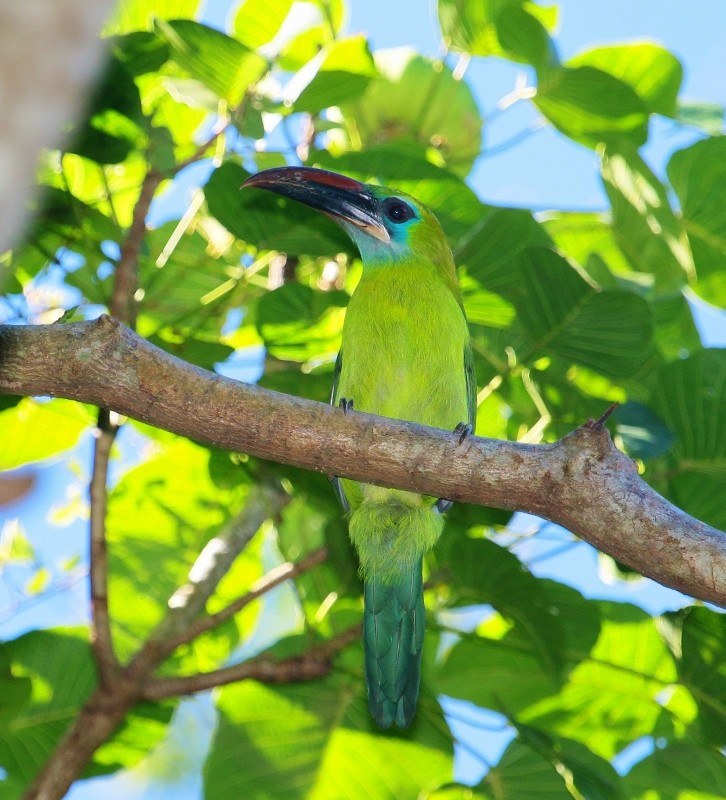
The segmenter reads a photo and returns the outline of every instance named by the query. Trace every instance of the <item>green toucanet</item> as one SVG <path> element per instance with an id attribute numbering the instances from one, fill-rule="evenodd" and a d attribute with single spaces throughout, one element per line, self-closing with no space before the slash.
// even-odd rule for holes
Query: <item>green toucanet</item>
<path id="1" fill-rule="evenodd" d="M 332 400 L 344 407 L 441 428 L 456 429 L 464 436 L 475 425 L 476 391 L 469 335 L 452 255 L 439 221 L 424 205 L 405 193 L 361 182 L 327 171 L 301 167 L 284 167 L 259 172 L 244 185 L 267 189 L 320 210 L 342 225 L 359 249 L 363 264 L 362 276 L 347 308 Z M 380 727 L 408 726 L 414 716 L 419 690 L 424 621 L 422 558 L 439 538 L 448 501 L 342 479 L 334 480 L 345 509 L 350 511 L 349 531 L 359 557 L 364 585 L 364 631 L 365 669 L 370 712 Z"/>

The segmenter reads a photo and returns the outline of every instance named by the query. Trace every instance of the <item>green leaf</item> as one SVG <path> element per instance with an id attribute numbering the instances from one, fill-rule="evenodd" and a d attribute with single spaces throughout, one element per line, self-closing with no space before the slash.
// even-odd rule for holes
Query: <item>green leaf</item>
<path id="1" fill-rule="evenodd" d="M 275 688 L 250 681 L 223 688 L 219 694 L 220 722 L 205 769 L 205 797 L 209 800 L 234 797 L 264 797 L 274 783 L 274 794 L 293 800 L 306 798 L 338 798 L 342 800 L 363 800 L 371 797 L 394 800 L 426 793 L 450 777 L 452 768 L 452 745 L 440 712 L 427 711 L 419 706 L 419 714 L 410 731 L 390 735 L 375 732 L 365 704 L 362 675 L 352 677 L 342 673 L 317 681 Z"/>
<path id="2" fill-rule="evenodd" d="M 130 656 L 168 612 L 169 597 L 187 580 L 187 573 L 201 550 L 239 510 L 247 494 L 247 485 L 240 469 L 238 485 L 224 489 L 211 480 L 209 472 L 210 451 L 181 438 L 170 437 L 162 442 L 155 442 L 147 459 L 124 475 L 109 497 L 107 525 L 110 558 L 109 605 L 117 652 L 122 659 Z M 213 668 L 229 657 L 231 637 L 234 627 L 219 631 L 177 654 L 177 667 L 188 658 L 194 669 Z M 241 627 L 246 620 L 238 620 Z"/>
<path id="3" fill-rule="evenodd" d="M 553 43 L 548 34 L 556 24 L 557 6 L 542 7 L 523 0 L 491 0 L 484 2 L 477 0 L 438 0 L 438 14 L 444 40 L 453 48 L 481 56 L 500 56 L 531 64 L 539 70 L 556 62 L 556 56 Z"/>
<path id="4" fill-rule="evenodd" d="M 547 785 L 557 798 L 563 786 L 569 793 L 565 796 L 587 798 L 591 800 L 624 800 L 620 777 L 609 763 L 593 753 L 581 743 L 560 737 L 550 737 L 536 729 L 514 722 L 519 734 L 518 740 L 512 743 L 500 761 L 486 777 L 484 783 L 495 787 L 501 779 L 514 798 L 549 797 L 551 793 L 540 794 Z M 529 757 L 521 750 L 516 757 L 512 752 L 517 744 L 532 751 Z M 526 775 L 525 765 L 529 765 L 539 775 L 541 782 L 535 780 L 533 774 Z M 551 771 L 543 771 L 540 759 L 550 766 Z M 553 772 L 559 782 L 553 779 Z"/>
<path id="5" fill-rule="evenodd" d="M 487 539 L 461 539 L 454 544 L 451 554 L 452 584 L 456 606 L 463 605 L 490 604 L 506 618 L 513 620 L 524 638 L 528 638 L 533 642 L 535 652 L 547 669 L 557 675 L 563 667 L 564 632 L 547 594 L 542 588 L 540 582 L 522 564 L 517 557 L 504 548 Z"/>
<path id="6" fill-rule="evenodd" d="M 485 290 L 501 294 L 510 299 L 517 290 L 520 278 L 518 267 L 521 255 L 531 245 L 540 244 L 546 246 L 549 241 L 544 229 L 536 223 L 528 211 L 514 209 L 492 209 L 481 215 L 477 224 L 468 231 L 454 250 L 456 262 L 465 274 L 482 286 Z"/>
<path id="7" fill-rule="evenodd" d="M 615 288 L 617 283 L 611 272 L 621 275 L 630 272 L 631 268 L 617 244 L 608 214 L 572 212 L 554 212 L 542 223 L 544 228 L 557 246 L 568 258 L 577 262 L 595 282 L 606 288 Z M 599 259 L 599 263 L 592 260 L 594 256 Z M 603 262 L 607 266 L 604 271 L 601 266 Z"/>
<path id="8" fill-rule="evenodd" d="M 267 192 L 248 190 L 240 191 L 241 184 L 250 175 L 242 167 L 231 162 L 227 162 L 213 172 L 204 190 L 209 212 L 234 235 L 248 243 L 261 249 L 275 249 L 294 255 L 304 253 L 311 256 L 332 255 L 341 252 L 352 252 L 352 244 L 340 228 L 324 216 L 310 208 Z"/>
<path id="9" fill-rule="evenodd" d="M 726 760 L 721 752 L 704 748 L 693 742 L 684 741 L 670 743 L 665 748 L 659 749 L 635 765 L 623 781 L 629 800 L 721 800 L 726 794 Z"/>
<path id="10" fill-rule="evenodd" d="M 628 401 L 618 407 L 612 416 L 616 424 L 618 434 L 622 439 L 628 453 L 632 457 L 646 460 L 660 456 L 667 452 L 674 441 L 674 437 L 669 429 L 652 411 L 642 404 L 635 401 Z"/>
<path id="11" fill-rule="evenodd" d="M 155 19 L 171 19 L 191 18 L 196 15 L 201 0 L 119 0 L 115 14 L 107 24 L 103 32 L 105 36 L 122 34 L 137 31 L 152 31 Z"/>
<path id="12" fill-rule="evenodd" d="M 619 377 L 633 373 L 649 354 L 652 348 L 653 325 L 649 305 L 633 292 L 618 290 L 595 291 L 561 256 L 543 248 L 530 248 L 523 254 L 517 295 L 512 298 L 518 310 L 519 320 L 525 332 L 525 345 L 530 359 L 546 353 L 590 367 L 604 374 Z"/>
<path id="13" fill-rule="evenodd" d="M 7 725 L 9 720 L 16 716 L 27 703 L 31 696 L 32 690 L 32 681 L 27 677 L 14 674 L 12 668 L 12 659 L 6 646 L 0 642 L 0 718 L 3 722 L 3 725 Z"/>
<path id="14" fill-rule="evenodd" d="M 343 291 L 321 292 L 299 283 L 288 283 L 264 295 L 258 303 L 256 316 L 258 330 L 270 354 L 283 360 L 306 361 L 314 357 L 325 356 L 332 358 L 339 349 L 344 312 L 349 296 Z"/>
<path id="15" fill-rule="evenodd" d="M 140 125 L 143 121 L 139 91 L 131 75 L 119 60 L 112 57 L 108 61 L 88 103 L 86 119 L 71 133 L 65 149 L 101 164 L 117 163 L 125 160 L 134 147 L 140 148 L 143 143 L 143 132 Z"/>
<path id="16" fill-rule="evenodd" d="M 104 774 L 124 768 L 130 768 L 148 756 L 155 747 L 163 741 L 168 732 L 168 724 L 177 701 L 170 700 L 161 702 L 143 702 L 134 706 L 111 737 L 94 752 L 92 763 L 85 776 Z"/>
<path id="17" fill-rule="evenodd" d="M 258 80 L 267 68 L 265 60 L 240 42 L 210 27 L 188 20 L 177 20 L 170 22 L 155 20 L 154 28 L 158 35 L 168 42 L 173 60 L 193 77 L 198 80 L 234 107 L 238 105 L 250 86 Z"/>
<path id="18" fill-rule="evenodd" d="M 381 76 L 372 80 L 365 93 L 355 104 L 340 108 L 348 127 L 348 141 L 342 144 L 341 149 L 366 149 L 372 146 L 395 142 L 401 142 L 414 153 L 427 155 L 432 162 L 445 165 L 449 170 L 463 177 L 467 175 L 480 152 L 482 120 L 470 89 L 466 83 L 455 79 L 450 69 L 442 63 L 425 58 L 406 48 L 375 52 L 375 64 Z"/>
<path id="19" fill-rule="evenodd" d="M 664 47 L 650 42 L 635 42 L 596 47 L 583 52 L 566 63 L 571 67 L 590 66 L 607 73 L 630 86 L 643 102 L 650 113 L 656 113 L 672 117 L 676 116 L 676 102 L 683 75 L 683 69 L 678 59 Z"/>
<path id="20" fill-rule="evenodd" d="M 68 727 L 76 717 L 80 707 L 94 687 L 96 673 L 88 642 L 88 632 L 83 628 L 51 631 L 34 631 L 5 644 L 5 649 L 11 660 L 14 674 L 26 677 L 32 684 L 32 694 L 20 712 L 0 728 L 0 762 L 10 775 L 27 783 L 31 780 L 53 751 Z"/>
<path id="21" fill-rule="evenodd" d="M 79 404 L 66 400 L 58 399 L 42 402 L 29 398 L 24 398 L 15 406 L 0 413 L 0 440 L 4 444 L 0 451 L 0 470 L 7 470 L 55 456 L 74 446 L 83 432 L 95 423 L 88 410 Z"/>
<path id="22" fill-rule="evenodd" d="M 667 168 L 669 178 L 679 198 L 683 220 L 693 256 L 697 281 L 693 286 L 694 290 L 709 302 L 726 306 L 726 283 L 723 279 L 723 267 L 726 256 L 726 137 L 714 137 L 700 141 L 688 148 L 678 151 L 672 156 Z"/>
<path id="23" fill-rule="evenodd" d="M 233 24 L 233 33 L 236 38 L 251 49 L 256 49 L 268 43 L 275 37 L 293 5 L 293 0 L 244 0 L 235 16 Z"/>
<path id="24" fill-rule="evenodd" d="M 377 73 L 366 39 L 362 34 L 333 42 L 316 59 L 321 63 L 311 81 L 304 87 L 293 104 L 294 111 L 315 114 L 331 106 L 335 106 L 350 102 L 363 93 Z"/>
<path id="25" fill-rule="evenodd" d="M 642 736 L 650 735 L 663 710 L 658 701 L 661 691 L 676 681 L 675 664 L 651 617 L 639 608 L 626 604 L 600 602 L 601 630 L 599 637 L 589 656 L 575 666 L 562 690 L 523 710 L 519 715 L 519 720 L 557 736 L 567 737 L 586 744 L 592 752 L 609 759 L 626 746 Z"/>
<path id="26" fill-rule="evenodd" d="M 699 725 L 707 741 L 716 746 L 723 747 L 726 742 L 726 616 L 703 607 L 689 608 L 683 624 L 681 642 L 682 656 L 679 668 L 681 681 L 689 688 L 699 708 Z"/>
<path id="27" fill-rule="evenodd" d="M 534 102 L 547 119 L 559 130 L 569 138 L 593 148 L 602 143 L 624 143 L 638 148 L 647 141 L 648 114 L 645 104 L 628 84 L 599 69 L 587 66 L 575 67 L 565 67 L 549 72 L 545 80 L 541 79 Z"/>
<path id="28" fill-rule="evenodd" d="M 604 185 L 612 206 L 613 229 L 616 240 L 634 269 L 652 275 L 656 293 L 670 292 L 681 287 L 693 277 L 694 270 L 690 247 L 683 226 L 672 210 L 664 187 L 637 153 L 620 149 L 616 152 L 609 151 L 603 152 L 602 173 Z"/>
<path id="29" fill-rule="evenodd" d="M 507 748 L 497 765 L 491 768 L 482 782 L 482 786 L 490 789 L 495 797 L 510 798 L 521 800 L 572 800 L 573 796 L 563 775 L 559 774 L 556 768 L 539 754 L 516 739 Z"/>
<path id="30" fill-rule="evenodd" d="M 717 432 L 726 430 L 726 350 L 712 349 L 699 352 L 685 359 L 668 364 L 661 370 L 650 404 L 677 438 L 671 453 L 671 462 L 676 474 L 669 480 L 669 488 L 675 502 L 688 512 L 713 525 L 726 527 L 726 512 L 722 501 L 726 480 L 726 439 Z"/>

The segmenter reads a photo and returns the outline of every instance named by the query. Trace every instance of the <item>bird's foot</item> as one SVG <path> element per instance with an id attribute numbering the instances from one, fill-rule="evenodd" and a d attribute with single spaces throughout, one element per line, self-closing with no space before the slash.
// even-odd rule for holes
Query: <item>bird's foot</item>
<path id="1" fill-rule="evenodd" d="M 454 435 L 459 435 L 458 444 L 461 444 L 473 431 L 473 426 L 469 423 L 459 422 L 456 426 L 453 431 Z"/>
<path id="2" fill-rule="evenodd" d="M 472 424 L 461 422 L 456 425 L 453 431 L 454 435 L 459 437 L 457 444 L 460 444 L 472 433 L 473 429 Z M 437 511 L 442 514 L 446 513 L 453 505 L 453 501 L 444 498 L 440 498 L 435 502 L 434 506 Z"/>
<path id="3" fill-rule="evenodd" d="M 338 404 L 345 414 L 354 409 L 354 401 L 351 399 L 341 398 Z"/>

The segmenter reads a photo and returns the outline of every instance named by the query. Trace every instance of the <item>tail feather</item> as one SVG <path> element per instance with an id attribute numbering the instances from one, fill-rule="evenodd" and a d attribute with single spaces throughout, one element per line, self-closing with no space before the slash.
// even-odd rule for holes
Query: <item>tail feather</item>
<path id="1" fill-rule="evenodd" d="M 369 707 L 372 715 L 380 727 L 388 728 L 395 723 L 400 727 L 407 727 L 413 719 L 419 691 L 421 661 L 424 633 L 424 609 L 422 575 L 422 560 L 420 559 L 395 577 L 386 576 L 385 581 L 374 574 L 366 577 L 364 596 L 364 624 L 365 668 Z"/>

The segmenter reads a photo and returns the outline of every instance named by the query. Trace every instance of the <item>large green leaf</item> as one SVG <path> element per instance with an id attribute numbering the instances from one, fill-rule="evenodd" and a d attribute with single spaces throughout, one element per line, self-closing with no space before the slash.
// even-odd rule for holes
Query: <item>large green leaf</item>
<path id="1" fill-rule="evenodd" d="M 193 18 L 196 14 L 201 0 L 119 0 L 115 14 L 107 24 L 104 30 L 104 35 L 123 34 L 138 31 L 152 31 L 155 19 L 168 19 Z"/>
<path id="2" fill-rule="evenodd" d="M 664 187 L 639 155 L 633 150 L 621 149 L 617 151 L 605 151 L 602 161 L 602 174 L 605 188 L 612 206 L 613 229 L 616 240 L 634 269 L 651 275 L 657 292 L 671 291 L 679 288 L 694 275 L 692 256 L 683 226 L 672 210 Z"/>
<path id="3" fill-rule="evenodd" d="M 656 722 L 662 713 L 659 697 L 664 688 L 674 683 L 677 676 L 674 662 L 651 617 L 639 608 L 631 605 L 601 602 L 601 631 L 597 642 L 588 657 L 575 666 L 562 690 L 521 711 L 520 720 L 550 733 L 583 742 L 593 752 L 605 758 L 611 758 L 624 747 L 642 736 L 650 735 Z"/>
<path id="4" fill-rule="evenodd" d="M 365 36 L 357 35 L 334 42 L 317 56 L 320 65 L 315 75 L 293 102 L 295 111 L 316 114 L 329 107 L 351 102 L 363 93 L 377 73 Z"/>
<path id="5" fill-rule="evenodd" d="M 88 640 L 88 633 L 84 628 L 52 631 L 34 631 L 5 644 L 15 674 L 29 678 L 32 684 L 32 695 L 22 710 L 0 728 L 0 763 L 10 775 L 26 783 L 30 781 L 52 752 L 69 726 L 75 718 L 83 702 L 94 688 L 95 670 Z"/>
<path id="6" fill-rule="evenodd" d="M 506 618 L 513 620 L 524 638 L 530 639 L 534 645 L 534 651 L 548 669 L 556 676 L 563 666 L 565 636 L 559 617 L 559 612 L 553 610 L 551 599 L 536 578 L 524 568 L 518 558 L 507 550 L 491 541 L 483 539 L 462 539 L 455 543 L 451 551 L 452 587 L 455 605 L 465 605 L 490 604 Z"/>
<path id="7" fill-rule="evenodd" d="M 548 34 L 556 24 L 558 10 L 556 6 L 542 7 L 526 0 L 438 0 L 438 14 L 444 40 L 453 48 L 481 56 L 501 56 L 531 64 L 540 70 L 556 61 L 554 46 Z"/>
<path id="8" fill-rule="evenodd" d="M 314 256 L 335 254 L 341 252 L 352 252 L 352 244 L 340 228 L 321 214 L 307 207 L 264 191 L 240 190 L 241 184 L 250 175 L 242 167 L 232 162 L 227 162 L 213 172 L 204 190 L 209 212 L 234 235 L 251 245 L 264 249 L 275 249 L 294 255 L 303 253 Z"/>
<path id="9" fill-rule="evenodd" d="M 168 600 L 177 589 L 186 582 L 187 574 L 202 548 L 241 507 L 247 491 L 243 472 L 239 470 L 239 485 L 223 488 L 212 480 L 209 473 L 210 451 L 185 440 L 166 437 L 163 441 L 155 443 L 147 460 L 125 475 L 110 495 L 107 524 L 110 558 L 109 604 L 117 650 L 121 658 L 128 658 L 168 612 Z M 182 659 L 189 658 L 196 669 L 217 666 L 229 656 L 231 644 L 238 635 L 237 628 L 233 625 L 214 633 L 197 646 L 178 655 Z M 259 560 L 251 555 L 253 568 L 245 571 L 253 580 L 260 575 Z M 242 630 L 251 620 L 240 617 L 236 622 Z"/>
<path id="10" fill-rule="evenodd" d="M 699 352 L 685 359 L 669 364 L 661 370 L 651 401 L 652 408 L 663 420 L 675 436 L 676 441 L 671 453 L 672 476 L 668 483 L 671 496 L 681 508 L 705 521 L 722 528 L 726 527 L 726 513 L 723 502 L 723 494 L 726 487 L 726 440 L 719 432 L 726 429 L 726 350 L 711 349 Z"/>
<path id="11" fill-rule="evenodd" d="M 726 794 L 726 761 L 722 753 L 702 747 L 694 742 L 670 742 L 667 747 L 656 749 L 654 753 L 636 764 L 623 780 L 629 800 L 721 800 Z"/>
<path id="12" fill-rule="evenodd" d="M 568 66 L 575 67 L 587 66 L 596 68 L 613 76 L 631 87 L 644 103 L 649 112 L 672 116 L 676 116 L 676 101 L 682 79 L 683 69 L 677 58 L 662 46 L 649 42 L 634 42 L 630 43 L 595 47 L 584 52 L 567 62 Z"/>
<path id="13" fill-rule="evenodd" d="M 5 726 L 11 718 L 17 715 L 30 698 L 32 693 L 32 681 L 26 676 L 20 676 L 13 673 L 10 654 L 4 644 L 0 644 L 0 718 Z"/>
<path id="14" fill-rule="evenodd" d="M 0 451 L 0 470 L 9 470 L 30 463 L 58 455 L 74 446 L 83 432 L 96 423 L 87 408 L 71 401 L 59 399 L 43 402 L 28 398 L 24 398 L 16 405 L 0 413 L 0 440 L 2 444 Z"/>
<path id="15" fill-rule="evenodd" d="M 251 85 L 259 79 L 267 68 L 265 60 L 240 42 L 214 29 L 190 20 L 176 20 L 170 22 L 155 20 L 155 31 L 169 43 L 172 58 L 194 78 L 209 88 L 233 107 L 238 105 Z"/>
<path id="16" fill-rule="evenodd" d="M 270 354 L 284 360 L 305 361 L 314 357 L 327 356 L 332 359 L 339 349 L 344 312 L 349 296 L 343 291 L 321 292 L 299 283 L 289 283 L 263 296 L 258 304 L 256 318 L 258 330 Z"/>
<path id="17" fill-rule="evenodd" d="M 553 739 L 534 729 L 522 725 L 519 729 L 520 737 L 509 746 L 498 763 L 489 772 L 481 784 L 495 792 L 495 796 L 515 800 L 548 800 L 553 797 L 568 800 L 576 796 L 590 800 L 617 800 L 624 797 L 619 776 L 608 762 L 599 757 L 578 742 L 562 738 Z"/>
<path id="18" fill-rule="evenodd" d="M 726 616 L 703 607 L 689 609 L 682 626 L 680 675 L 683 682 L 691 691 L 699 709 L 699 724 L 706 739 L 714 745 L 722 747 L 726 741 Z"/>
<path id="19" fill-rule="evenodd" d="M 425 58 L 406 48 L 376 51 L 375 63 L 380 75 L 370 83 L 364 95 L 353 104 L 342 106 L 343 115 L 348 125 L 350 141 L 343 148 L 365 149 L 371 146 L 400 141 L 413 152 L 430 153 L 430 160 L 446 165 L 448 169 L 463 177 L 467 175 L 480 150 L 482 121 L 471 91 L 466 83 L 455 79 L 449 68 L 442 63 Z"/>
<path id="20" fill-rule="evenodd" d="M 649 354 L 652 348 L 653 325 L 648 304 L 636 293 L 620 290 L 597 291 L 559 255 L 543 248 L 530 248 L 523 254 L 518 286 L 512 300 L 519 312 L 519 321 L 525 332 L 525 345 L 529 359 L 545 354 L 551 354 L 592 368 L 607 375 L 619 377 L 633 373 Z"/>
<path id="21" fill-rule="evenodd" d="M 235 37 L 249 47 L 255 49 L 270 42 L 278 32 L 293 5 L 293 0 L 244 0 L 234 17 L 233 30 Z"/>
<path id="22" fill-rule="evenodd" d="M 322 800 L 334 797 L 340 800 L 363 800 L 371 797 L 394 800 L 404 797 L 414 797 L 438 786 L 450 777 L 452 768 L 452 745 L 440 712 L 424 712 L 419 706 L 419 714 L 410 731 L 392 736 L 375 732 L 365 704 L 362 676 L 350 676 L 342 672 L 322 680 L 276 688 L 249 681 L 222 689 L 218 701 L 221 718 L 205 769 L 205 797 L 209 800 L 231 797 L 278 797 Z"/>
<path id="23" fill-rule="evenodd" d="M 534 102 L 547 119 L 560 131 L 574 140 L 593 148 L 602 143 L 625 143 L 638 147 L 646 142 L 648 115 L 646 106 L 630 85 L 599 69 L 588 66 L 564 67 L 550 71 L 545 79 L 540 82 Z"/>
<path id="24" fill-rule="evenodd" d="M 693 287 L 706 301 L 726 307 L 726 281 L 724 277 L 724 264 L 726 260 L 726 137 L 720 136 L 706 139 L 674 154 L 668 165 L 668 176 L 679 198 L 685 227 L 693 256 L 696 280 Z"/>

